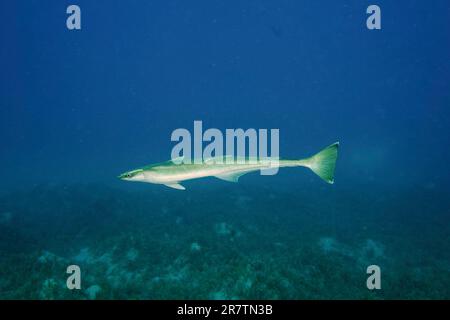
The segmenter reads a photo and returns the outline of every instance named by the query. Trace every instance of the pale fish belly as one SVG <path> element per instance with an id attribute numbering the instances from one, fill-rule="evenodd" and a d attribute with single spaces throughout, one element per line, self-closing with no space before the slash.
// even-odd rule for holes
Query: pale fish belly
<path id="1" fill-rule="evenodd" d="M 256 163 L 258 164 L 247 164 L 225 165 L 205 165 L 200 168 L 198 168 L 191 170 L 188 169 L 184 170 L 177 170 L 177 172 L 169 173 L 158 179 L 160 183 L 180 182 L 182 181 L 200 178 L 225 175 L 231 173 L 236 173 L 240 172 L 245 173 L 267 168 L 267 164 Z"/>

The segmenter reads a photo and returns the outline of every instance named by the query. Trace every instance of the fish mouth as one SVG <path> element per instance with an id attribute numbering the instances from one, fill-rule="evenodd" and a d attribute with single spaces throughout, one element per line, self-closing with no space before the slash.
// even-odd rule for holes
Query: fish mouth
<path id="1" fill-rule="evenodd" d="M 125 173 L 123 173 L 119 175 L 116 177 L 122 180 L 124 180 L 127 176 L 129 174 Z"/>
<path id="2" fill-rule="evenodd" d="M 142 172 L 142 170 L 141 169 L 138 169 L 130 171 L 120 174 L 118 177 L 120 179 L 124 180 L 128 180 L 132 178 L 138 173 Z"/>

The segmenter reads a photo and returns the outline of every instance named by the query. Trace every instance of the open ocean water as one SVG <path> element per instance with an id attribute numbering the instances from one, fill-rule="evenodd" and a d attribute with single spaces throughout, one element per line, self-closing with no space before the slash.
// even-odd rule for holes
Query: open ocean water
<path id="1" fill-rule="evenodd" d="M 118 1 L 25 1 L 1 1 L 0 7 L 0 299 L 450 299 L 450 7 L 448 1 L 286 1 Z M 118 180 L 118 174 L 141 166 L 170 159 L 172 147 L 171 132 L 180 127 L 193 132 L 194 120 L 202 120 L 204 128 L 279 129 L 280 157 L 291 159 L 305 158 L 336 141 L 340 142 L 334 184 L 327 184 L 306 168 L 284 168 L 275 176 L 245 175 L 236 183 L 207 178 L 183 182 L 185 192 L 159 185 Z M 81 8 L 81 30 L 68 30 L 66 8 L 73 3 Z M 366 8 L 375 3 L 381 10 L 381 30 L 368 30 Z M 66 285 L 68 265 L 81 267 L 81 289 L 69 290 Z M 382 289 L 367 289 L 367 266 L 380 266 Z"/>

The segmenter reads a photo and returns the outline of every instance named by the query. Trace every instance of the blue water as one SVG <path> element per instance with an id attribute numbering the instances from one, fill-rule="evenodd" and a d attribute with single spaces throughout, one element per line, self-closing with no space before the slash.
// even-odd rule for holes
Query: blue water
<path id="1" fill-rule="evenodd" d="M 0 177 L 0 299 L 185 299 L 337 299 L 450 298 L 450 197 L 450 148 L 450 7 L 447 1 L 376 1 L 382 12 L 382 30 L 366 29 L 368 1 L 128 1 L 108 0 L 64 2 L 27 0 L 0 2 Z M 304 158 L 337 141 L 341 141 L 333 186 L 325 183 L 305 168 L 284 168 L 276 176 L 245 175 L 235 184 L 212 178 L 185 182 L 186 192 L 161 186 L 117 180 L 117 175 L 132 168 L 169 159 L 173 145 L 169 137 L 175 128 L 193 129 L 194 120 L 202 120 L 204 128 L 279 128 L 281 157 Z M 66 267 L 72 263 L 81 266 L 82 289 L 66 289 Z M 69 31 L 66 27 L 67 5 L 80 5 L 82 29 Z M 381 270 L 381 290 L 366 289 L 366 267 L 377 264 Z"/>

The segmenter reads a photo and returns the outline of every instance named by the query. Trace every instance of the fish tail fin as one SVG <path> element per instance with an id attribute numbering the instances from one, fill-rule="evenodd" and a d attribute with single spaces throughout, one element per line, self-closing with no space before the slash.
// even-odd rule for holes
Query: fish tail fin
<path id="1" fill-rule="evenodd" d="M 321 178 L 328 183 L 333 184 L 334 182 L 334 176 L 335 166 L 337 158 L 338 152 L 339 142 L 335 142 L 335 143 L 325 148 L 316 154 L 309 158 L 304 160 L 303 164 L 310 169 Z"/>

